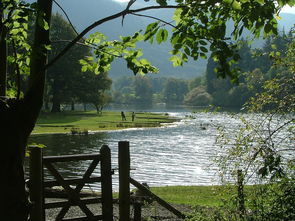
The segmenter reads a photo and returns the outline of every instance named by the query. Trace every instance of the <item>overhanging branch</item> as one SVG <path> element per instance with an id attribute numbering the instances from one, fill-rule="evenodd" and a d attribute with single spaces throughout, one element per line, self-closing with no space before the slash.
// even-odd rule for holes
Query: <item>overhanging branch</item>
<path id="1" fill-rule="evenodd" d="M 131 14 L 143 11 L 161 9 L 173 9 L 182 8 L 185 6 L 149 6 L 151 7 L 146 7 L 138 9 L 130 10 L 124 10 L 120 12 L 110 16 L 104 18 L 100 20 L 95 22 L 86 28 L 64 48 L 61 52 L 48 63 L 45 67 L 46 69 L 51 66 L 59 59 L 65 54 L 69 51 L 70 47 L 71 48 L 81 39 L 90 31 L 96 27 L 106 22 L 113 20 L 122 16 L 126 16 L 127 14 Z"/>

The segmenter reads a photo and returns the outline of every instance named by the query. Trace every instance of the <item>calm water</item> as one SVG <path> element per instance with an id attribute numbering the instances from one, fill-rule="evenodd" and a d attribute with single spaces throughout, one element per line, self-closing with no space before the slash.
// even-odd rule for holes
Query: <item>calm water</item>
<path id="1" fill-rule="evenodd" d="M 225 113 L 211 114 L 213 113 L 198 113 L 193 115 L 193 118 L 185 118 L 191 113 L 169 113 L 170 115 L 182 118 L 180 122 L 159 128 L 137 129 L 99 133 L 87 135 L 46 135 L 34 136 L 30 139 L 33 142 L 46 144 L 45 155 L 59 155 L 72 154 L 91 153 L 98 152 L 102 144 L 107 144 L 111 148 L 112 154 L 112 164 L 113 168 L 117 168 L 117 151 L 118 141 L 129 141 L 130 145 L 132 174 L 133 178 L 141 182 L 146 182 L 152 186 L 181 185 L 205 185 L 218 183 L 218 177 L 216 173 L 216 168 L 212 162 L 219 150 L 215 143 L 218 126 L 225 126 L 233 129 L 239 124 Z M 82 176 L 87 167 L 90 162 L 75 162 L 71 164 L 58 165 L 65 173 L 71 176 Z M 117 188 L 117 171 L 114 177 L 114 187 Z"/>

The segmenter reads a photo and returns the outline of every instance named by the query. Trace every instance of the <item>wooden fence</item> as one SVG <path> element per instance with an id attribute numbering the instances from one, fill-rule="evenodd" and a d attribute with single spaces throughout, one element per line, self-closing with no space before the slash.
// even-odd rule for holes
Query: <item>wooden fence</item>
<path id="1" fill-rule="evenodd" d="M 54 208 L 62 208 L 55 220 L 79 221 L 88 220 L 94 220 L 113 221 L 113 211 L 112 182 L 111 155 L 109 147 L 105 145 L 101 147 L 100 154 L 95 154 L 46 157 L 42 157 L 42 149 L 35 147 L 31 147 L 30 166 L 30 198 L 33 203 L 33 207 L 31 217 L 32 221 L 45 221 L 45 209 Z M 158 202 L 162 206 L 180 218 L 185 218 L 185 215 L 183 214 L 168 203 L 154 194 L 146 187 L 130 177 L 130 150 L 128 141 L 120 141 L 118 146 L 119 192 L 119 221 L 130 221 L 130 206 L 133 205 L 134 209 L 134 221 L 141 221 L 141 204 L 136 201 L 131 201 L 130 188 L 130 183 L 153 200 Z M 54 166 L 54 163 L 60 162 L 77 161 L 81 160 L 92 160 L 92 162 L 86 171 L 82 179 L 65 179 Z M 44 203 L 44 187 L 62 186 L 68 197 L 68 201 L 49 203 Z M 101 182 L 101 198 L 81 199 L 81 190 L 86 183 L 93 183 L 96 182 Z M 69 219 L 63 219 L 71 206 L 79 206 L 86 216 Z M 102 203 L 102 215 L 94 215 L 85 205 L 94 203 Z M 43 167 L 46 167 L 55 178 L 55 180 L 48 181 L 44 181 Z M 101 177 L 90 177 L 93 171 L 100 161 Z M 75 189 L 70 185 L 76 185 Z"/>
<path id="2" fill-rule="evenodd" d="M 119 144 L 118 160 L 119 166 L 119 221 L 130 221 L 130 205 L 132 204 L 130 194 L 130 184 L 131 184 L 141 191 L 147 196 L 151 198 L 152 200 L 156 201 L 162 206 L 168 210 L 179 218 L 184 219 L 185 215 L 179 211 L 167 202 L 162 199 L 153 193 L 147 188 L 143 185 L 134 179 L 130 177 L 130 150 L 128 141 L 120 141 Z M 134 204 L 134 221 L 141 220 L 141 204 Z"/>
<path id="3" fill-rule="evenodd" d="M 31 221 L 45 221 L 45 209 L 56 208 L 62 208 L 55 219 L 56 220 L 65 220 L 69 221 L 82 220 L 94 220 L 113 221 L 113 209 L 112 186 L 112 182 L 111 155 L 109 147 L 103 144 L 99 154 L 89 154 L 43 157 L 42 149 L 37 147 L 30 147 L 31 151 L 30 160 L 30 180 L 29 184 L 30 188 L 30 198 L 33 203 L 33 208 L 31 214 Z M 55 166 L 55 164 L 59 162 L 82 161 L 84 160 L 92 160 L 88 168 L 82 178 L 68 179 L 64 178 Z M 66 193 L 68 199 L 62 201 L 45 203 L 44 196 L 44 188 L 49 187 L 53 187 L 55 186 L 61 186 Z M 82 199 L 80 192 L 86 183 L 93 183 L 96 182 L 101 182 L 101 196 Z M 70 218 L 66 219 L 64 218 L 71 206 L 78 206 L 85 215 L 82 217 Z M 96 215 L 86 206 L 89 204 L 97 204 L 102 203 L 102 215 Z M 50 180 L 48 181 L 44 180 L 43 169 L 45 166 L 54 178 L 54 180 Z M 100 163 L 101 177 L 95 177 L 91 176 L 94 170 L 98 165 Z"/>

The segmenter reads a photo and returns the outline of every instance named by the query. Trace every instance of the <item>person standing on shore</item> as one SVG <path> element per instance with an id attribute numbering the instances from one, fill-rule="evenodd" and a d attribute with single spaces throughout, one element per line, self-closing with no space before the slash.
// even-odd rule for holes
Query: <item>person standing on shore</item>
<path id="1" fill-rule="evenodd" d="M 132 117 L 132 123 L 135 119 L 135 112 L 132 112 L 131 119 Z"/>
<path id="2" fill-rule="evenodd" d="M 126 117 L 124 112 L 122 110 L 121 113 L 122 121 L 126 121 Z"/>

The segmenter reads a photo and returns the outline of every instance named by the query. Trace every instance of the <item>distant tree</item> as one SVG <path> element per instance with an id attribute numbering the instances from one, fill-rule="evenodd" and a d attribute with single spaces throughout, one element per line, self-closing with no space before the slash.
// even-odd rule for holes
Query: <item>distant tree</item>
<path id="1" fill-rule="evenodd" d="M 239 42 L 238 49 L 238 53 L 240 57 L 240 58 L 236 65 L 240 72 L 242 73 L 251 71 L 256 68 L 253 61 L 254 60 L 252 52 L 248 42 L 243 39 Z M 238 80 L 241 81 L 241 79 Z"/>
<path id="2" fill-rule="evenodd" d="M 189 90 L 191 90 L 197 87 L 201 86 L 205 86 L 206 81 L 205 79 L 205 75 L 203 76 L 199 76 L 193 79 L 188 82 L 188 86 Z"/>
<path id="3" fill-rule="evenodd" d="M 152 105 L 152 86 L 149 78 L 144 76 L 136 76 L 133 81 L 133 86 L 135 98 L 135 101 L 136 105 L 140 105 L 142 107 L 151 107 Z"/>
<path id="4" fill-rule="evenodd" d="M 113 85 L 113 89 L 116 91 L 121 91 L 125 89 L 123 88 L 130 88 L 130 86 L 132 83 L 132 81 L 133 77 L 127 76 L 122 76 L 122 77 L 115 79 L 114 80 Z"/>
<path id="5" fill-rule="evenodd" d="M 207 92 L 205 87 L 204 86 L 200 86 L 193 89 L 188 93 L 186 95 L 184 99 L 184 104 L 191 106 L 207 106 L 211 104 L 213 99 L 212 100 L 212 96 Z"/>
<path id="6" fill-rule="evenodd" d="M 165 84 L 168 78 L 164 77 L 153 77 L 153 75 L 150 79 L 152 86 L 153 94 L 160 94 L 163 90 Z"/>
<path id="7" fill-rule="evenodd" d="M 188 91 L 188 85 L 186 81 L 184 80 L 172 78 L 169 78 L 166 83 L 163 90 L 163 94 L 166 104 L 171 105 L 173 105 L 182 104 L 185 95 Z"/>
<path id="8" fill-rule="evenodd" d="M 208 60 L 207 64 L 206 73 L 206 85 L 207 89 L 206 87 L 207 92 L 211 94 L 214 93 L 215 89 L 213 83 L 213 82 L 216 78 L 216 73 L 215 71 L 217 67 L 217 63 L 215 62 L 214 61 L 212 57 L 211 56 Z"/>
<path id="9" fill-rule="evenodd" d="M 110 89 L 112 84 L 112 80 L 108 77 L 108 73 L 107 72 L 96 75 L 90 72 L 84 72 L 83 74 L 82 81 L 77 81 L 76 84 L 77 84 L 76 93 L 77 100 L 81 103 L 88 104 L 93 104 L 96 109 L 98 113 L 101 113 L 102 109 L 109 103 L 111 99 L 109 94 L 107 93 Z"/>

